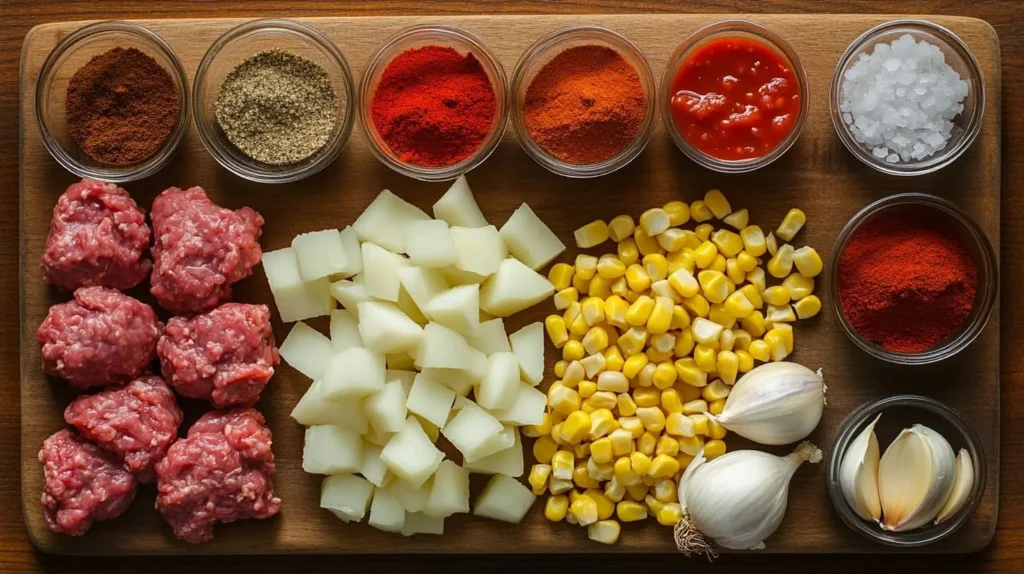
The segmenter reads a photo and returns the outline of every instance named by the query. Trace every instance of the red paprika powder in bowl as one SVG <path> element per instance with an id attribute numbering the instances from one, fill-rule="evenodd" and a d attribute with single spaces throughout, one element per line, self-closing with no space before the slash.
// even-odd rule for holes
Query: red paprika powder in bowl
<path id="1" fill-rule="evenodd" d="M 898 364 L 927 364 L 950 357 L 969 345 L 985 327 L 992 312 L 998 287 L 996 255 L 983 230 L 952 203 L 928 194 L 908 193 L 891 196 L 872 203 L 855 215 L 840 233 L 833 249 L 829 282 L 832 305 L 842 328 L 854 343 L 875 357 Z"/>

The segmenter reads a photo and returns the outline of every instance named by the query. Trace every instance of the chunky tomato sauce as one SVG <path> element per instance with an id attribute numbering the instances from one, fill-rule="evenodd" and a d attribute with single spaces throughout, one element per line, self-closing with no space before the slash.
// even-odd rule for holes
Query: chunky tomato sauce
<path id="1" fill-rule="evenodd" d="M 682 136 L 697 150 L 721 160 L 742 160 L 764 156 L 777 146 L 794 128 L 800 112 L 802 94 L 794 71 L 786 60 L 772 48 L 756 40 L 740 37 L 712 41 L 698 48 L 680 67 L 672 81 L 671 117 Z"/>

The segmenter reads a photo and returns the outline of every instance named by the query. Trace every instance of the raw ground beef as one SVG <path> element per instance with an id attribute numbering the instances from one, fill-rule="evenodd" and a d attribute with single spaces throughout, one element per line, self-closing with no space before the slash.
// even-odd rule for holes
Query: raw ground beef
<path id="1" fill-rule="evenodd" d="M 271 477 L 275 472 L 271 430 L 266 427 L 263 415 L 252 408 L 236 408 L 229 411 L 212 411 L 200 418 L 190 429 L 187 437 L 174 443 L 163 460 L 156 464 L 158 494 L 156 505 L 178 538 L 194 544 L 212 539 L 214 525 L 247 518 L 264 519 L 274 516 L 280 509 L 280 500 L 274 496 Z"/>
<path id="2" fill-rule="evenodd" d="M 101 449 L 77 436 L 65 428 L 46 439 L 37 457 L 43 466 L 44 486 L 41 501 L 45 518 L 51 531 L 77 536 L 84 534 L 94 522 L 112 519 L 123 513 L 135 497 L 135 477 L 122 467 L 116 456 Z"/>
<path id="3" fill-rule="evenodd" d="M 177 431 L 183 416 L 173 393 L 160 377 L 146 376 L 134 380 L 124 386 L 77 398 L 64 411 L 65 421 L 76 428 L 84 437 L 98 446 L 119 456 L 127 470 L 137 475 L 139 482 L 150 483 L 155 478 L 153 467 L 166 453 L 171 444 L 177 439 Z"/>
<path id="4" fill-rule="evenodd" d="M 162 372 L 168 383 L 181 395 L 210 401 L 217 407 L 254 404 L 274 373 L 274 366 L 280 362 L 270 322 L 270 312 L 267 306 L 236 303 L 226 303 L 208 313 L 189 318 L 177 317 L 170 319 L 157 345 L 157 353 L 160 359 Z"/>
<path id="5" fill-rule="evenodd" d="M 122 187 L 89 179 L 84 179 L 72 185 L 59 197 L 55 207 L 42 262 L 43 276 L 48 283 L 69 291 L 88 286 L 103 286 L 118 289 L 129 289 L 143 281 L 151 271 L 152 263 L 144 256 L 150 241 L 150 229 L 146 223 L 144 212 Z"/>
<path id="6" fill-rule="evenodd" d="M 247 207 L 234 211 L 220 207 L 211 201 L 202 187 L 194 187 L 184 190 L 173 187 L 164 191 L 153 203 L 151 216 L 153 222 L 154 242 L 153 251 L 154 263 L 151 280 L 151 290 L 161 306 L 175 313 L 197 313 L 209 310 L 230 299 L 232 284 L 249 276 L 253 266 L 259 263 L 262 253 L 258 240 L 264 220 L 257 212 Z"/>
<path id="7" fill-rule="evenodd" d="M 50 307 L 48 314 L 36 332 L 36 338 L 42 347 L 43 370 L 48 374 L 66 379 L 74 388 L 82 389 L 92 386 L 107 386 L 123 383 L 139 376 L 155 356 L 155 348 L 163 327 L 151 307 L 116 290 L 104 287 L 86 287 L 74 291 L 74 300 Z"/>

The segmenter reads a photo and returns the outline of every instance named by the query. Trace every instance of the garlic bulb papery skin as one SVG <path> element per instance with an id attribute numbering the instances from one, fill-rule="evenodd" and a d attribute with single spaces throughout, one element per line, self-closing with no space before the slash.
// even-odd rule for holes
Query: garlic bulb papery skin
<path id="1" fill-rule="evenodd" d="M 975 477 L 973 461 L 967 449 L 961 449 L 956 458 L 954 480 L 952 489 L 935 520 L 936 525 L 940 524 L 956 514 L 968 500 L 974 485 Z"/>
<path id="2" fill-rule="evenodd" d="M 677 546 L 683 554 L 715 554 L 711 542 L 724 548 L 742 550 L 764 549 L 764 540 L 774 533 L 784 518 L 787 505 L 790 481 L 797 468 L 805 462 L 820 462 L 822 453 L 814 444 L 804 441 L 788 456 L 780 457 L 754 450 L 733 451 L 709 461 L 705 460 L 702 449 L 685 471 L 677 489 L 684 516 L 674 529 Z"/>
<path id="3" fill-rule="evenodd" d="M 840 486 L 846 501 L 854 512 L 864 520 L 876 522 L 881 518 L 881 507 L 878 486 L 878 472 L 880 457 L 880 448 L 874 429 L 882 414 L 879 414 L 849 445 L 843 455 L 839 471 Z"/>
<path id="4" fill-rule="evenodd" d="M 916 529 L 935 520 L 953 488 L 955 473 L 955 458 L 952 448 L 943 436 L 928 427 L 918 424 L 901 432 L 881 457 L 878 475 L 879 494 L 882 510 L 881 529 L 900 532 Z"/>
<path id="5" fill-rule="evenodd" d="M 825 403 L 826 388 L 821 373 L 793 362 L 775 362 L 764 364 L 752 370 L 739 379 L 732 388 L 722 412 L 718 415 L 707 415 L 729 430 L 758 443 L 768 445 L 781 445 L 790 444 L 807 437 L 817 426 L 820 421 Z"/>

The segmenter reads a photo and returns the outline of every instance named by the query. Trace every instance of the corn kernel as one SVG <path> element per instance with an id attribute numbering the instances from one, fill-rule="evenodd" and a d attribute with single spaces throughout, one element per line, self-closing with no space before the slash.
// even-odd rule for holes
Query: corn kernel
<path id="1" fill-rule="evenodd" d="M 711 303 L 721 303 L 729 296 L 729 281 L 722 273 L 710 270 L 704 270 L 699 272 L 697 278 L 700 285 L 703 290 L 704 297 Z"/>
<path id="2" fill-rule="evenodd" d="M 724 255 L 719 252 L 712 261 L 707 267 L 708 270 L 716 271 L 724 275 L 727 270 L 727 261 Z"/>
<path id="3" fill-rule="evenodd" d="M 562 423 L 561 434 L 565 441 L 572 445 L 580 443 L 590 432 L 592 424 L 592 420 L 590 415 L 582 411 L 575 411 L 567 416 L 566 420 Z"/>
<path id="4" fill-rule="evenodd" d="M 766 275 L 764 269 L 759 267 L 747 273 L 747 282 L 754 286 L 760 294 L 766 289 Z"/>
<path id="5" fill-rule="evenodd" d="M 675 228 L 669 228 L 657 236 L 656 239 L 661 247 L 669 253 L 679 252 L 683 249 L 687 241 L 685 231 Z"/>
<path id="6" fill-rule="evenodd" d="M 674 356 L 684 358 L 688 356 L 692 351 L 695 345 L 695 341 L 692 332 L 692 323 L 689 329 L 683 330 L 676 338 L 675 346 L 673 350 Z"/>
<path id="7" fill-rule="evenodd" d="M 693 386 L 688 384 L 677 385 L 674 389 L 679 394 L 680 402 L 684 404 L 690 401 L 700 398 L 702 387 Z M 705 378 L 708 375 L 704 374 Z"/>
<path id="8" fill-rule="evenodd" d="M 574 454 L 568 450 L 559 450 L 553 454 L 550 464 L 552 467 L 552 477 L 563 480 L 572 480 L 575 467 L 574 462 Z"/>
<path id="9" fill-rule="evenodd" d="M 786 348 L 785 342 L 780 332 L 773 329 L 765 334 L 764 341 L 770 350 L 771 358 L 772 361 L 782 361 L 788 356 L 788 352 Z"/>
<path id="10" fill-rule="evenodd" d="M 679 201 L 674 201 L 666 204 L 662 208 L 668 216 L 670 225 L 675 226 L 679 226 L 684 224 L 690 220 L 690 211 L 689 207 L 686 203 Z"/>
<path id="11" fill-rule="evenodd" d="M 707 435 L 709 439 L 718 440 L 724 439 L 728 432 L 725 427 L 713 419 L 709 419 L 708 426 L 708 433 Z"/>
<path id="12" fill-rule="evenodd" d="M 557 348 L 561 348 L 569 339 L 567 328 L 563 317 L 556 315 L 550 315 L 545 320 L 545 325 L 547 333 L 553 345 Z"/>
<path id="13" fill-rule="evenodd" d="M 652 253 L 659 253 L 661 249 L 656 239 L 647 233 L 642 227 L 638 226 L 634 232 L 633 239 L 636 244 L 641 257 Z"/>
<path id="14" fill-rule="evenodd" d="M 611 220 L 608 224 L 608 232 L 611 239 L 617 243 L 622 241 L 627 238 L 632 237 L 635 227 L 635 223 L 630 215 L 619 215 Z"/>
<path id="15" fill-rule="evenodd" d="M 593 355 L 608 347 L 609 342 L 609 337 L 607 331 L 601 327 L 596 326 L 590 328 L 582 340 L 582 345 L 587 355 Z"/>
<path id="16" fill-rule="evenodd" d="M 680 330 L 687 329 L 691 324 L 691 320 L 688 313 L 682 306 L 677 304 L 678 305 L 673 305 L 672 314 L 672 319 L 670 323 L 670 330 Z M 678 340 L 678 335 L 673 335 L 671 340 L 674 349 Z"/>
<path id="17" fill-rule="evenodd" d="M 685 309 L 693 315 L 700 317 L 707 317 L 710 311 L 710 304 L 706 298 L 699 294 L 685 299 L 682 304 Z"/>
<path id="18" fill-rule="evenodd" d="M 813 293 L 815 284 L 814 279 L 809 278 L 797 273 L 793 273 L 783 280 L 782 285 L 787 291 L 791 300 L 794 301 L 801 299 Z"/>
<path id="19" fill-rule="evenodd" d="M 622 500 L 626 493 L 625 486 L 613 476 L 605 485 L 604 494 L 612 501 L 617 503 Z"/>
<path id="20" fill-rule="evenodd" d="M 619 260 L 628 267 L 639 260 L 639 251 L 636 243 L 633 237 L 627 237 L 620 241 L 617 246 L 617 252 Z"/>
<path id="21" fill-rule="evenodd" d="M 550 436 L 542 435 L 534 442 L 532 449 L 534 459 L 541 463 L 547 464 L 551 463 L 553 455 L 558 449 L 558 445 Z"/>
<path id="22" fill-rule="evenodd" d="M 674 526 L 682 519 L 682 511 L 680 503 L 667 503 L 655 514 L 655 518 L 660 525 L 667 526 Z"/>
<path id="23" fill-rule="evenodd" d="M 648 474 L 656 479 L 660 479 L 669 478 L 675 475 L 679 470 L 680 465 L 674 457 L 667 455 L 658 455 L 652 462 Z"/>
<path id="24" fill-rule="evenodd" d="M 746 277 L 746 271 L 740 268 L 736 258 L 730 258 L 726 260 L 726 270 L 725 274 L 728 279 L 735 284 L 740 284 L 744 282 Z"/>
<path id="25" fill-rule="evenodd" d="M 554 364 L 553 372 L 557 378 L 563 378 L 569 364 L 569 362 L 564 360 L 559 360 Z"/>
<path id="26" fill-rule="evenodd" d="M 613 393 L 623 393 L 628 392 L 629 388 L 628 378 L 622 372 L 606 371 L 599 375 L 597 381 L 597 387 L 599 391 L 609 391 Z"/>
<path id="27" fill-rule="evenodd" d="M 702 398 L 709 403 L 728 397 L 728 396 L 732 388 L 722 380 L 718 379 L 702 389 Z"/>
<path id="28" fill-rule="evenodd" d="M 573 482 L 578 488 L 590 489 L 599 488 L 601 484 L 599 480 L 590 476 L 588 469 L 588 464 L 585 462 L 579 462 L 574 470 Z"/>
<path id="29" fill-rule="evenodd" d="M 775 256 L 778 250 L 778 243 L 775 235 L 770 231 L 766 239 L 766 247 L 769 255 L 773 257 Z"/>
<path id="30" fill-rule="evenodd" d="M 703 413 L 708 411 L 708 403 L 702 399 L 698 399 L 687 402 L 683 406 L 683 414 L 689 415 L 694 414 Z"/>
<path id="31" fill-rule="evenodd" d="M 692 274 L 696 269 L 696 263 L 693 257 L 693 248 L 688 247 L 684 247 L 683 251 L 671 253 L 666 257 L 669 264 L 669 271 L 670 275 L 677 270 L 684 269 L 688 271 Z M 688 232 L 686 236 L 687 240 L 691 240 L 696 242 L 697 247 L 703 242 L 692 232 Z"/>
<path id="32" fill-rule="evenodd" d="M 704 223 L 696 226 L 693 233 L 700 241 L 702 243 L 706 241 L 710 241 L 711 236 L 714 231 L 714 226 L 709 223 Z M 692 249 L 695 249 L 701 245 L 699 244 Z"/>
<path id="33" fill-rule="evenodd" d="M 731 351 L 721 351 L 718 355 L 716 363 L 716 371 L 724 383 L 731 385 L 735 383 L 738 370 L 738 359 L 735 353 Z"/>
<path id="34" fill-rule="evenodd" d="M 762 308 L 764 304 L 763 298 L 761 292 L 759 292 L 756 286 L 751 284 L 747 284 L 737 290 L 736 293 L 741 293 L 750 304 L 752 308 L 751 311 Z M 749 313 L 743 316 L 746 317 Z"/>
<path id="35" fill-rule="evenodd" d="M 572 283 L 572 287 L 580 294 L 585 295 L 589 293 L 592 278 L 588 279 L 578 273 L 573 276 Z"/>
<path id="36" fill-rule="evenodd" d="M 670 414 L 666 420 L 665 432 L 669 435 L 684 437 L 691 437 L 695 435 L 695 426 L 694 421 L 687 416 L 681 413 L 674 412 Z"/>
<path id="37" fill-rule="evenodd" d="M 658 455 L 664 454 L 675 457 L 678 453 L 678 441 L 667 434 L 658 438 L 655 449 L 655 454 Z"/>
<path id="38" fill-rule="evenodd" d="M 578 254 L 574 262 L 575 276 L 576 276 L 583 280 L 588 281 L 593 278 L 596 274 L 598 259 L 592 255 L 584 254 Z"/>
<path id="39" fill-rule="evenodd" d="M 643 265 L 652 283 L 661 280 L 666 279 L 668 275 L 668 262 L 664 255 L 657 253 L 644 255 L 643 261 Z"/>
<path id="40" fill-rule="evenodd" d="M 705 240 L 701 245 L 694 250 L 693 255 L 694 262 L 698 268 L 704 269 L 711 265 L 718 253 L 717 247 L 710 241 Z"/>
<path id="41" fill-rule="evenodd" d="M 711 460 L 726 453 L 726 445 L 724 441 L 720 440 L 709 440 L 704 447 L 704 455 L 706 459 Z"/>
<path id="42" fill-rule="evenodd" d="M 639 475 L 646 475 L 651 465 L 651 459 L 648 455 L 639 451 L 635 451 L 630 454 L 629 458 L 631 466 L 633 472 Z M 653 451 L 653 442 L 652 444 L 651 451 Z"/>
<path id="43" fill-rule="evenodd" d="M 631 460 L 628 455 L 623 455 L 616 459 L 614 463 L 614 474 L 617 479 L 625 485 L 630 478 L 630 475 L 633 473 Z M 633 454 L 631 450 L 629 454 Z"/>
<path id="44" fill-rule="evenodd" d="M 643 520 L 647 517 L 647 511 L 645 507 L 638 502 L 630 501 L 620 501 L 616 507 L 616 516 L 623 522 L 633 522 Z"/>
<path id="45" fill-rule="evenodd" d="M 709 429 L 709 420 L 705 413 L 691 414 L 688 417 L 694 424 L 693 430 L 694 434 L 693 436 L 707 436 Z"/>
<path id="46" fill-rule="evenodd" d="M 581 406 L 581 410 L 589 415 L 591 414 L 598 409 L 587 401 L 583 401 Z"/>
<path id="47" fill-rule="evenodd" d="M 814 295 L 809 295 L 802 298 L 793 305 L 797 316 L 800 319 L 805 319 L 810 318 L 818 314 L 822 305 L 820 299 Z"/>
<path id="48" fill-rule="evenodd" d="M 656 364 L 666 362 L 672 363 L 671 361 L 673 354 L 671 349 L 667 351 L 661 351 L 651 346 L 644 352 L 646 353 L 650 362 Z M 658 372 L 656 369 L 652 374 L 651 383 L 655 383 L 654 375 Z"/>
<path id="49" fill-rule="evenodd" d="M 588 459 L 586 465 L 588 475 L 595 480 L 600 481 L 604 481 L 609 480 L 614 477 L 614 470 L 612 462 L 611 464 L 612 457 L 610 453 L 610 440 L 608 443 L 608 460 L 603 463 L 598 463 L 592 453 Z M 603 450 L 600 458 L 604 458 L 604 454 Z M 590 448 L 593 449 L 593 443 Z M 601 448 L 606 448 L 602 446 Z"/>
<path id="50" fill-rule="evenodd" d="M 645 499 L 649 492 L 649 487 L 642 482 L 646 477 L 634 472 L 631 476 L 632 483 L 626 485 L 627 495 L 632 502 L 641 503 Z M 643 509 L 646 513 L 646 508 Z"/>
<path id="51" fill-rule="evenodd" d="M 534 464 L 531 468 L 528 481 L 534 494 L 539 496 L 547 490 L 547 483 L 552 471 L 551 465 L 547 464 Z"/>
<path id="52" fill-rule="evenodd" d="M 637 500 L 638 502 L 645 501 L 647 496 L 650 496 L 649 492 L 656 482 L 653 478 L 648 475 L 644 475 L 640 477 L 641 483 L 647 487 L 647 492 L 642 500 Z"/>
<path id="53" fill-rule="evenodd" d="M 591 458 L 596 462 L 594 463 L 605 464 L 611 462 L 613 457 L 612 444 L 611 439 L 607 437 L 603 437 L 595 440 L 591 443 Z"/>
<path id="54" fill-rule="evenodd" d="M 720 229 L 711 234 L 711 240 L 716 246 L 719 252 L 726 257 L 734 257 L 740 253 L 744 247 L 741 237 L 735 232 L 725 229 Z"/>
<path id="55" fill-rule="evenodd" d="M 732 209 L 728 201 L 720 190 L 716 189 L 711 189 L 705 194 L 704 203 L 716 219 L 722 219 L 732 213 Z"/>
<path id="56" fill-rule="evenodd" d="M 563 289 L 559 291 L 553 296 L 554 304 L 557 310 L 563 310 L 569 308 L 572 303 L 576 303 L 579 298 L 579 291 L 574 287 L 568 287 L 570 288 Z"/>
<path id="57" fill-rule="evenodd" d="M 571 265 L 564 263 L 556 263 L 549 271 L 548 276 L 548 280 L 554 287 L 556 291 L 560 291 L 571 286 L 573 277 L 575 270 Z"/>
<path id="58" fill-rule="evenodd" d="M 626 265 L 614 255 L 607 254 L 601 256 L 598 261 L 597 270 L 597 275 L 610 279 L 616 279 L 625 275 Z"/>
<path id="59" fill-rule="evenodd" d="M 745 208 L 734 212 L 722 218 L 723 222 L 738 230 L 741 230 L 747 226 L 749 222 L 749 211 Z"/>
<path id="60" fill-rule="evenodd" d="M 567 416 L 573 412 L 579 410 L 581 403 L 581 397 L 577 391 L 563 385 L 557 385 L 553 384 L 549 389 L 548 394 L 548 405 L 555 411 Z"/>
<path id="61" fill-rule="evenodd" d="M 588 288 L 588 294 L 603 299 L 612 295 L 613 293 L 611 289 L 612 280 L 596 274 L 590 281 Z"/>
<path id="62" fill-rule="evenodd" d="M 820 274 L 823 269 L 823 264 L 821 259 L 816 250 L 808 246 L 804 246 L 794 251 L 793 256 L 793 261 L 799 273 L 808 278 L 812 278 Z"/>
<path id="63" fill-rule="evenodd" d="M 754 305 L 748 298 L 744 292 L 741 290 L 733 293 L 727 298 L 724 305 L 726 312 L 730 314 L 733 318 L 741 319 L 750 315 L 755 309 Z"/>
<path id="64" fill-rule="evenodd" d="M 731 329 L 723 329 L 718 341 L 719 351 L 732 351 L 735 343 L 735 332 Z"/>
<path id="65" fill-rule="evenodd" d="M 677 360 L 674 364 L 679 379 L 688 385 L 695 387 L 704 387 L 707 383 L 707 372 L 700 368 L 694 358 L 687 357 L 682 359 Z"/>
<path id="66" fill-rule="evenodd" d="M 771 348 L 766 341 L 759 339 L 753 340 L 748 348 L 748 352 L 754 360 L 765 362 L 769 361 L 771 358 Z"/>
<path id="67" fill-rule="evenodd" d="M 607 224 L 603 221 L 599 220 L 595 220 L 574 231 L 575 242 L 579 248 L 590 248 L 600 244 L 609 239 L 609 229 Z"/>
<path id="68" fill-rule="evenodd" d="M 632 290 L 638 292 L 643 292 L 650 288 L 651 280 L 646 270 L 642 265 L 634 263 L 628 266 L 626 272 L 625 277 L 628 287 Z"/>
<path id="69" fill-rule="evenodd" d="M 644 326 L 654 309 L 655 305 L 655 301 L 649 297 L 642 295 L 637 301 L 630 306 L 626 314 L 626 319 L 629 324 L 635 327 L 639 327 Z"/>
<path id="70" fill-rule="evenodd" d="M 656 370 L 656 364 L 649 362 L 640 372 L 636 379 L 635 378 L 637 386 L 642 387 L 653 387 L 653 376 Z"/>
<path id="71" fill-rule="evenodd" d="M 789 290 L 783 286 L 779 285 L 765 289 L 762 295 L 763 300 L 769 304 L 769 306 L 781 306 L 790 303 L 791 299 Z"/>
<path id="72" fill-rule="evenodd" d="M 597 391 L 590 396 L 586 401 L 598 409 L 602 408 L 611 409 L 616 407 L 617 403 L 617 398 L 615 393 L 605 391 Z"/>
<path id="73" fill-rule="evenodd" d="M 659 407 L 640 407 L 636 409 L 636 415 L 640 420 L 646 430 L 656 433 L 661 431 L 665 426 L 665 416 Z"/>
<path id="74" fill-rule="evenodd" d="M 697 436 L 691 437 L 684 437 L 679 439 L 680 447 L 680 451 L 684 454 L 691 456 L 696 456 L 705 443 L 704 438 L 698 434 Z M 678 456 L 676 460 L 678 461 Z"/>
<path id="75" fill-rule="evenodd" d="M 698 344 L 694 351 L 693 358 L 698 368 L 707 373 L 711 373 L 715 371 L 717 364 L 717 353 L 714 347 L 702 344 Z"/>
<path id="76" fill-rule="evenodd" d="M 678 374 L 673 364 L 666 359 L 658 363 L 652 378 L 653 385 L 658 389 L 668 389 L 674 384 L 678 377 Z"/>
<path id="77" fill-rule="evenodd" d="M 646 355 L 641 353 L 630 356 L 627 360 L 626 358 L 622 368 L 622 373 L 627 379 L 631 379 L 635 378 L 643 367 L 648 363 L 648 359 Z"/>
<path id="78" fill-rule="evenodd" d="M 750 255 L 754 257 L 759 257 L 766 252 L 766 239 L 761 228 L 755 225 L 751 225 L 743 228 L 740 232 L 740 236 L 744 246 L 744 250 Z"/>
<path id="79" fill-rule="evenodd" d="M 707 319 L 720 325 L 725 329 L 732 329 L 737 324 L 737 319 L 726 310 L 724 303 L 716 303 L 710 305 L 708 316 Z"/>
<path id="80" fill-rule="evenodd" d="M 553 424 L 551 434 L 551 438 L 560 446 L 568 446 L 567 442 L 563 438 L 561 433 L 561 429 L 562 423 L 558 422 Z"/>
<path id="81" fill-rule="evenodd" d="M 735 283 L 739 284 L 746 278 L 746 274 L 756 268 L 759 263 L 758 259 L 744 250 L 739 253 L 736 257 L 736 265 L 740 271 L 744 274 L 743 279 L 739 280 L 734 280 Z"/>
<path id="82" fill-rule="evenodd" d="M 621 429 L 625 430 L 630 433 L 632 438 L 639 438 L 643 433 L 645 429 L 639 417 L 637 416 L 625 416 L 618 419 Z"/>
<path id="83" fill-rule="evenodd" d="M 660 403 L 660 394 L 658 390 L 652 387 L 642 387 L 633 390 L 632 397 L 636 406 L 648 408 L 658 406 Z"/>
<path id="84" fill-rule="evenodd" d="M 587 531 L 588 539 L 600 543 L 608 545 L 613 545 L 617 542 L 621 532 L 621 526 L 616 520 L 600 520 L 588 526 Z"/>
<path id="85" fill-rule="evenodd" d="M 558 522 L 563 520 L 566 516 L 569 504 L 568 497 L 564 495 L 554 495 L 547 498 L 544 513 L 546 519 L 552 522 Z"/>
<path id="86" fill-rule="evenodd" d="M 713 214 L 703 200 L 696 200 L 690 204 L 689 209 L 691 218 L 696 222 L 702 222 L 707 221 L 713 218 Z"/>
<path id="87" fill-rule="evenodd" d="M 620 428 L 611 432 L 608 437 L 611 442 L 613 455 L 616 457 L 626 456 L 632 452 L 634 446 L 632 433 L 624 428 Z"/>
<path id="88" fill-rule="evenodd" d="M 780 247 L 768 263 L 766 267 L 767 271 L 773 276 L 780 279 L 786 277 L 792 269 L 793 265 L 793 249 L 791 245 L 785 244 Z"/>
<path id="89" fill-rule="evenodd" d="M 592 499 L 585 495 L 580 495 L 576 500 L 571 503 L 569 511 L 580 526 L 587 526 L 597 522 L 597 508 L 596 504 Z"/>
<path id="90" fill-rule="evenodd" d="M 804 225 L 806 221 L 806 215 L 799 209 L 794 208 L 789 211 L 776 231 L 776 235 L 784 241 L 791 241 Z"/>
<path id="91" fill-rule="evenodd" d="M 664 210 L 660 208 L 653 208 L 644 212 L 639 219 L 639 225 L 649 236 L 653 237 L 665 231 L 670 225 L 670 219 L 668 213 Z"/>
<path id="92" fill-rule="evenodd" d="M 769 305 L 765 315 L 765 319 L 766 325 L 773 325 L 777 323 L 786 323 L 796 321 L 796 316 L 791 305 L 787 304 L 786 305 L 780 306 Z"/>
<path id="93" fill-rule="evenodd" d="M 679 393 L 673 388 L 662 390 L 660 397 L 660 402 L 661 408 L 668 414 L 681 412 L 682 406 L 682 402 Z"/>
<path id="94" fill-rule="evenodd" d="M 602 354 L 598 353 L 587 357 L 579 361 L 587 378 L 593 378 L 605 371 L 606 363 L 606 357 Z"/>
<path id="95" fill-rule="evenodd" d="M 619 415 L 627 417 L 632 416 L 636 413 L 637 406 L 632 396 L 627 393 L 622 393 L 618 395 L 618 403 L 617 408 Z"/>
<path id="96" fill-rule="evenodd" d="M 750 371 L 754 368 L 753 356 L 745 349 L 737 349 L 735 353 L 737 357 L 737 365 L 739 373 L 746 373 Z M 745 334 L 748 339 L 747 344 L 747 348 L 750 342 L 749 335 L 742 331 L 739 332 Z"/>
<path id="97" fill-rule="evenodd" d="M 582 399 L 587 399 L 591 397 L 596 391 L 596 383 L 589 381 L 581 381 L 577 387 L 577 391 Z"/>
<path id="98" fill-rule="evenodd" d="M 542 423 L 535 425 L 527 425 L 523 427 L 523 435 L 529 437 L 539 437 L 551 434 L 550 433 L 552 428 L 552 422 L 549 413 L 544 413 L 542 417 Z"/>
<path id="99" fill-rule="evenodd" d="M 618 346 L 625 356 L 629 357 L 642 352 L 647 340 L 648 334 L 646 328 L 640 327 L 632 327 L 625 333 L 620 336 L 617 342 Z"/>
<path id="100" fill-rule="evenodd" d="M 741 327 L 753 337 L 760 337 L 765 333 L 766 329 L 765 318 L 761 311 L 755 311 L 741 320 Z"/>

